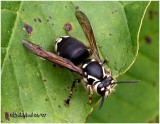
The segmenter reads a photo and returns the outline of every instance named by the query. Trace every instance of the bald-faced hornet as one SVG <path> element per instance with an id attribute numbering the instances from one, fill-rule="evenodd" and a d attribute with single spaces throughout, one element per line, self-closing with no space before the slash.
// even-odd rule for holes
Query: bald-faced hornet
<path id="1" fill-rule="evenodd" d="M 89 97 L 88 101 L 89 105 L 92 101 L 92 97 L 94 91 L 95 92 L 101 96 L 102 100 L 99 108 L 101 108 L 104 102 L 104 100 L 110 93 L 114 91 L 114 88 L 116 84 L 121 83 L 133 83 L 138 82 L 137 80 L 123 81 L 116 82 L 113 78 L 110 71 L 107 69 L 105 69 L 103 65 L 105 61 L 102 61 L 100 58 L 97 47 L 92 28 L 88 19 L 84 13 L 78 10 L 74 13 L 85 34 L 90 44 L 90 47 L 85 46 L 84 44 L 75 38 L 74 38 L 70 36 L 62 36 L 56 40 L 55 47 L 55 49 L 58 54 L 58 55 L 52 53 L 31 42 L 26 40 L 23 40 L 23 45 L 29 50 L 36 55 L 42 58 L 47 60 L 78 73 L 83 79 L 84 80 L 86 89 L 89 91 Z M 72 96 L 72 92 L 76 82 L 78 82 L 81 80 L 74 80 L 71 88 L 69 97 L 65 100 L 65 104 L 68 106 L 70 100 Z M 91 58 L 91 54 L 93 55 L 95 59 L 89 59 L 90 56 Z"/>

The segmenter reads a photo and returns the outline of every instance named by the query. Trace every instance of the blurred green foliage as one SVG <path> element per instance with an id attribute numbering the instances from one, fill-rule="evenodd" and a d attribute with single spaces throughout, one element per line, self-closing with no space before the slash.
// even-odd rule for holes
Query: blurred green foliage
<path id="1" fill-rule="evenodd" d="M 148 8 L 143 21 L 140 34 L 140 47 L 138 57 L 136 61 L 133 65 L 124 75 L 120 76 L 117 80 L 128 80 L 126 79 L 140 80 L 140 84 L 121 84 L 116 87 L 116 93 L 107 99 L 104 106 L 103 106 L 102 110 L 98 111 L 99 110 L 95 110 L 88 120 L 88 122 L 122 122 L 120 123 L 127 122 L 129 123 L 134 122 L 144 123 L 151 122 L 158 122 L 159 120 L 159 109 L 158 111 L 159 105 L 159 70 L 158 72 L 159 66 L 159 2 L 157 1 L 158 2 L 153 1 Z M 116 106 L 112 106 L 112 102 L 116 102 L 117 104 Z M 115 114 L 115 108 L 117 112 Z"/>

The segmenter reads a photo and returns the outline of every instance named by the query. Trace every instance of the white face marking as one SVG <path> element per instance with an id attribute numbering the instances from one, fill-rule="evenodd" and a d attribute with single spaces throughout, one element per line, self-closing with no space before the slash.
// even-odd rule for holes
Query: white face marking
<path id="1" fill-rule="evenodd" d="M 104 86 L 102 89 L 101 87 L 101 91 L 104 91 L 105 90 Z"/>
<path id="2" fill-rule="evenodd" d="M 106 91 L 105 93 L 105 97 L 107 97 L 109 95 L 109 91 Z"/>
<path id="3" fill-rule="evenodd" d="M 111 86 L 110 84 L 107 88 L 110 92 L 111 90 Z"/>
<path id="4" fill-rule="evenodd" d="M 97 93 L 98 93 L 97 90 L 98 85 L 102 82 L 98 82 L 93 86 L 93 90 Z"/>
<path id="5" fill-rule="evenodd" d="M 112 80 L 111 83 L 114 83 L 114 80 Z"/>
<path id="6" fill-rule="evenodd" d="M 105 97 L 106 97 L 111 93 L 116 90 L 110 86 L 112 85 L 110 85 L 105 89 L 107 89 L 105 93 Z"/>
<path id="7" fill-rule="evenodd" d="M 83 69 L 87 67 L 86 66 L 89 64 L 84 64 L 82 67 Z"/>
<path id="8" fill-rule="evenodd" d="M 56 41 L 55 46 L 56 53 L 57 52 L 57 48 L 58 42 L 59 44 L 62 40 L 62 38 L 58 38 Z"/>
<path id="9" fill-rule="evenodd" d="M 70 36 L 60 36 L 63 38 L 68 38 Z"/>

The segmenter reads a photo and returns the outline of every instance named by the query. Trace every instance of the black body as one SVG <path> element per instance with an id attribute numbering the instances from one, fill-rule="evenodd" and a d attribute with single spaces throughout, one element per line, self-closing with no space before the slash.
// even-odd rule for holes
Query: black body
<path id="1" fill-rule="evenodd" d="M 82 65 L 83 70 L 87 75 L 88 76 L 92 76 L 90 77 L 91 78 L 87 77 L 88 84 L 92 85 L 95 80 L 94 78 L 95 78 L 100 81 L 101 80 L 102 80 L 104 76 L 103 72 L 103 68 L 102 67 L 97 61 L 92 61 L 93 60 L 89 59 L 87 60 L 86 61 L 86 62 L 85 61 L 83 65 L 85 66 L 84 69 Z M 85 65 L 86 64 L 86 67 Z"/>
<path id="2" fill-rule="evenodd" d="M 84 44 L 83 44 L 79 41 L 76 39 L 72 37 L 59 37 L 62 38 L 61 41 L 56 43 L 57 45 L 57 51 L 61 57 L 69 59 L 73 64 L 78 65 L 84 61 L 85 59 L 89 57 L 89 53 Z"/>

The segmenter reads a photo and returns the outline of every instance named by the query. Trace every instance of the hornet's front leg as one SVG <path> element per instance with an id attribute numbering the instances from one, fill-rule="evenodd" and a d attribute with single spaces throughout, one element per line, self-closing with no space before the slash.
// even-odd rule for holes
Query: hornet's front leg
<path id="1" fill-rule="evenodd" d="M 93 90 L 91 85 L 87 85 L 87 89 L 89 92 L 88 104 L 91 104 L 92 102 Z"/>

